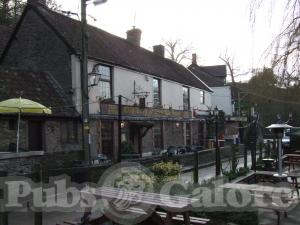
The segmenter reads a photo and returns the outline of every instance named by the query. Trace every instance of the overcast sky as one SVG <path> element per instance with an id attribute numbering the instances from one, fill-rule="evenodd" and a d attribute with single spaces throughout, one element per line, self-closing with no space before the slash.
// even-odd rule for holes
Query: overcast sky
<path id="1" fill-rule="evenodd" d="M 253 68 L 258 68 L 268 65 L 268 61 L 262 56 L 264 52 L 281 27 L 282 11 L 285 0 L 265 0 L 265 3 L 258 13 L 254 29 L 249 19 L 250 11 L 250 0 L 137 0 L 108 0 L 107 3 L 96 6 L 92 4 L 88 5 L 87 12 L 89 15 L 97 19 L 96 21 L 88 17 L 89 23 L 111 33 L 125 38 L 127 30 L 132 28 L 133 25 L 142 30 L 142 40 L 141 44 L 143 48 L 152 49 L 152 45 L 161 44 L 163 40 L 176 39 L 181 39 L 185 45 L 192 45 L 198 56 L 198 62 L 202 65 L 208 65 L 223 64 L 219 57 L 227 51 L 229 55 L 234 56 L 235 62 L 235 66 L 241 70 L 237 73 L 242 73 Z M 80 0 L 57 0 L 58 3 L 62 5 L 62 9 L 80 13 Z M 240 77 L 240 79 L 245 79 L 245 77 Z"/>

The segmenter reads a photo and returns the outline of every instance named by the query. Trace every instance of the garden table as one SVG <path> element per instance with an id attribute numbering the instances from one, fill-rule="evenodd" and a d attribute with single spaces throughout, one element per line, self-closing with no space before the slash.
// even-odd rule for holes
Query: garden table
<path id="1" fill-rule="evenodd" d="M 299 199 L 287 197 L 291 193 L 293 193 L 293 188 L 287 187 L 285 183 L 274 186 L 268 186 L 256 184 L 229 183 L 226 184 L 222 185 L 223 188 L 232 189 L 244 190 L 248 190 L 250 194 L 254 197 L 255 201 L 255 207 L 260 209 L 271 210 L 275 212 L 277 216 L 277 225 L 279 225 L 281 220 L 281 213 L 284 213 L 284 216 L 287 217 L 287 211 L 299 203 Z"/>
<path id="2" fill-rule="evenodd" d="M 299 190 L 298 179 L 300 176 L 300 170 L 296 170 L 288 173 L 288 177 L 290 177 L 292 181 L 292 184 L 296 190 L 298 198 L 299 196 Z"/>
<path id="3" fill-rule="evenodd" d="M 127 201 L 132 202 L 135 204 L 121 210 L 125 212 L 140 214 L 144 214 L 148 213 L 143 210 L 144 207 L 148 208 L 152 208 L 151 212 L 151 216 L 148 218 L 151 220 L 151 224 L 163 224 L 170 225 L 174 223 L 174 221 L 179 221 L 185 225 L 196 224 L 205 224 L 209 222 L 209 219 L 194 217 L 190 216 L 189 212 L 191 211 L 192 204 L 199 200 L 198 199 L 178 196 L 173 196 L 169 195 L 146 192 L 132 191 L 128 191 L 123 189 L 108 187 L 101 187 L 97 188 L 88 188 L 81 191 L 81 193 L 87 195 L 91 195 L 99 199 L 105 199 L 109 203 L 116 201 L 126 202 Z M 81 219 L 81 224 L 98 225 L 111 220 L 105 213 L 101 216 L 91 220 L 91 208 L 87 207 L 83 217 Z M 143 205 L 142 209 L 138 207 L 139 203 Z M 74 224 L 71 222 L 64 222 L 67 224 Z M 160 212 L 161 208 L 166 212 Z M 114 207 L 113 204 L 110 204 L 111 207 Z"/>
<path id="4" fill-rule="evenodd" d="M 288 165 L 288 170 L 290 171 L 291 166 L 292 166 L 294 170 L 296 165 L 300 165 L 300 155 L 298 154 L 285 154 L 283 157 L 284 163 Z"/>

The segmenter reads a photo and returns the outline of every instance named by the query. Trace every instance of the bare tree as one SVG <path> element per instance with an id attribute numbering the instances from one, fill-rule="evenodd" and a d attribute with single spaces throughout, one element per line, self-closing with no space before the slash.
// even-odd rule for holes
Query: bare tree
<path id="1" fill-rule="evenodd" d="M 185 46 L 180 39 L 175 39 L 177 40 L 173 40 L 163 41 L 166 48 L 167 56 L 168 58 L 177 63 L 182 63 L 182 61 L 186 59 L 190 59 L 190 54 L 193 50 L 193 49 L 192 45 L 189 45 Z"/>
<path id="2" fill-rule="evenodd" d="M 234 67 L 234 57 L 229 55 L 226 50 L 223 56 L 219 56 L 219 57 L 225 64 L 229 70 L 229 74 L 231 78 L 231 80 L 234 86 L 235 86 L 236 82 L 235 81 L 235 71 L 236 69 Z"/>
<path id="3" fill-rule="evenodd" d="M 23 11 L 26 5 L 26 1 L 20 0 L 0 0 L 0 25 L 13 26 L 17 22 Z M 61 5 L 57 4 L 56 1 L 57 0 L 46 0 L 46 4 L 50 9 L 57 10 L 61 8 Z"/>
<path id="4" fill-rule="evenodd" d="M 61 7 L 62 6 L 55 1 L 57 0 L 46 0 L 46 3 L 47 7 L 53 10 L 59 10 Z"/>
<path id="5" fill-rule="evenodd" d="M 272 65 L 279 75 L 279 80 L 282 85 L 286 86 L 290 86 L 296 83 L 299 83 L 300 77 L 300 0 L 285 0 L 284 18 L 283 16 L 282 21 L 283 26 L 279 33 L 271 43 L 266 53 L 267 56 L 272 56 Z M 253 24 L 255 24 L 258 11 L 266 1 L 264 0 L 251 0 L 250 18 Z"/>

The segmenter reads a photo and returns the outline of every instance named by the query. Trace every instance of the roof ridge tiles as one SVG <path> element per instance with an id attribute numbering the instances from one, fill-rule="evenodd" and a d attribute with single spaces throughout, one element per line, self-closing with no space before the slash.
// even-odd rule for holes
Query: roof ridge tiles
<path id="1" fill-rule="evenodd" d="M 89 45 L 89 58 L 101 59 L 105 62 L 111 63 L 120 67 L 131 68 L 140 72 L 165 79 L 177 82 L 189 86 L 208 91 L 212 91 L 210 89 L 196 78 L 187 68 L 180 64 L 176 63 L 169 59 L 157 56 L 156 54 L 149 50 L 142 47 L 134 46 L 125 39 L 110 33 L 92 25 L 88 25 L 88 31 L 90 32 Z M 44 7 L 30 6 L 37 10 L 53 27 L 77 53 L 80 53 L 81 45 L 80 21 L 74 19 Z"/>

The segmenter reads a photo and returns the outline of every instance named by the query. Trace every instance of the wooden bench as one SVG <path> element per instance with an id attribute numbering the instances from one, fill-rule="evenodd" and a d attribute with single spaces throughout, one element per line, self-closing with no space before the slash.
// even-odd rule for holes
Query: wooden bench
<path id="1" fill-rule="evenodd" d="M 196 199 L 178 196 L 174 196 L 162 194 L 133 191 L 129 191 L 115 188 L 105 187 L 101 187 L 99 188 L 90 188 L 82 191 L 83 194 L 93 195 L 97 198 L 108 200 L 109 203 L 115 200 L 130 201 L 135 202 L 134 207 L 128 207 L 121 210 L 124 212 L 143 216 L 144 215 L 148 217 L 147 220 L 151 221 L 151 224 L 164 224 L 169 225 L 174 224 L 179 222 L 186 225 L 195 224 L 206 224 L 210 221 L 209 219 L 201 218 L 190 216 L 191 207 L 194 202 L 199 201 Z M 92 218 L 91 209 L 88 207 L 82 218 L 78 222 L 74 221 L 64 221 L 64 225 L 83 225 L 87 224 L 92 225 L 98 225 L 110 220 L 105 214 L 99 217 Z M 141 208 L 135 205 L 139 204 L 149 207 L 153 209 L 150 213 Z"/>

